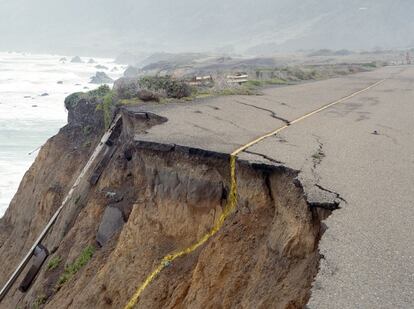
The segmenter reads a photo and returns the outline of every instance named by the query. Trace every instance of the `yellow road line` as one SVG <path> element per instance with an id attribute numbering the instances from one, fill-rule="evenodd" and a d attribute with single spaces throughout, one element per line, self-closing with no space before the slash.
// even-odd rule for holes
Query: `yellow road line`
<path id="1" fill-rule="evenodd" d="M 294 120 L 289 122 L 289 124 L 283 126 L 275 130 L 256 139 L 244 145 L 232 152 L 232 155 L 236 155 L 245 150 L 265 139 L 272 136 L 277 134 L 292 125 L 303 120 L 328 108 L 332 106 L 343 102 L 358 95 L 371 89 L 383 83 L 387 79 L 383 79 L 363 89 L 353 93 L 340 99 L 325 105 L 318 109 L 308 113 Z"/>
<path id="2" fill-rule="evenodd" d="M 286 129 L 291 125 L 297 123 L 334 105 L 338 104 L 367 91 L 377 86 L 385 81 L 387 79 L 383 79 L 361 90 L 331 103 L 325 105 L 318 109 L 298 118 L 283 126 L 248 143 L 232 152 L 230 156 L 230 190 L 227 202 L 222 213 L 212 229 L 194 244 L 178 252 L 166 255 L 163 258 L 156 268 L 150 273 L 142 284 L 138 288 L 124 309 L 132 309 L 137 303 L 141 294 L 163 269 L 171 264 L 175 259 L 193 252 L 198 248 L 205 243 L 221 229 L 226 220 L 235 209 L 237 202 L 237 183 L 235 170 L 236 166 L 237 155 L 248 148 L 269 137 L 273 136 Z"/>

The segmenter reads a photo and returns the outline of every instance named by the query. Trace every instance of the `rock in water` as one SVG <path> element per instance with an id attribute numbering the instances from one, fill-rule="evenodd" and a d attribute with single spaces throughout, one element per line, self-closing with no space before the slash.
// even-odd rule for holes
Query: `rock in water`
<path id="1" fill-rule="evenodd" d="M 109 77 L 106 73 L 102 72 L 97 72 L 95 76 L 91 77 L 91 79 L 90 83 L 97 84 L 112 83 L 113 81 L 113 79 Z"/>
<path id="2" fill-rule="evenodd" d="M 94 59 L 90 58 L 92 59 L 89 59 L 88 63 L 91 64 L 92 64 L 96 63 Z"/>
<path id="3" fill-rule="evenodd" d="M 94 67 L 97 69 L 104 70 L 108 70 L 108 67 L 107 67 L 103 65 L 99 65 L 99 64 Z"/>
<path id="4" fill-rule="evenodd" d="M 82 59 L 78 56 L 76 56 L 72 58 L 71 63 L 83 63 Z"/>
<path id="5" fill-rule="evenodd" d="M 108 206 L 105 210 L 102 220 L 99 226 L 97 234 L 96 239 L 100 246 L 104 246 L 111 238 L 115 234 L 121 229 L 124 224 L 124 220 L 121 211 L 117 208 L 110 206 Z"/>

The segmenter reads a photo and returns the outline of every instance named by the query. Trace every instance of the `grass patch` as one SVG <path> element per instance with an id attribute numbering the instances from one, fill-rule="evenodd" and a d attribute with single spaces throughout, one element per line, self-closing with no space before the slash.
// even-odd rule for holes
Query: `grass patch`
<path id="1" fill-rule="evenodd" d="M 80 255 L 73 263 L 66 266 L 64 271 L 63 273 L 59 278 L 56 285 L 56 290 L 58 290 L 70 279 L 83 267 L 90 261 L 93 256 L 96 250 L 94 246 L 90 245 L 83 250 Z"/>
<path id="2" fill-rule="evenodd" d="M 216 94 L 225 96 L 234 95 L 258 95 L 261 87 L 259 85 L 258 87 L 260 81 L 249 81 L 241 85 L 235 87 L 227 88 L 221 90 Z"/>
<path id="3" fill-rule="evenodd" d="M 47 265 L 47 270 L 53 270 L 57 268 L 60 264 L 62 260 L 60 256 L 56 256 L 52 258 Z"/>
<path id="4" fill-rule="evenodd" d="M 109 93 L 105 95 L 103 101 L 102 105 L 104 114 L 104 119 L 105 129 L 108 129 L 110 125 L 112 116 L 111 109 L 113 102 L 113 94 L 114 93 L 110 92 Z"/>
<path id="5" fill-rule="evenodd" d="M 38 295 L 33 303 L 32 308 L 34 309 L 38 309 L 43 305 L 45 304 L 47 299 L 46 295 L 39 295 L 39 297 Z"/>
<path id="6" fill-rule="evenodd" d="M 112 108 L 114 104 L 114 91 L 110 91 L 103 97 L 103 101 L 96 107 L 97 110 L 101 110 L 103 111 L 104 119 L 104 123 L 105 129 L 108 129 L 111 123 L 112 117 Z"/>
<path id="7" fill-rule="evenodd" d="M 377 64 L 375 62 L 371 62 L 369 63 L 363 63 L 362 66 L 368 68 L 377 68 Z"/>
<path id="8" fill-rule="evenodd" d="M 94 90 L 92 90 L 86 93 L 90 96 L 100 97 L 104 97 L 112 91 L 108 85 L 103 85 Z"/>
<path id="9" fill-rule="evenodd" d="M 264 82 L 268 85 L 283 85 L 287 84 L 287 81 L 277 78 L 272 78 L 274 79 L 267 80 Z"/>
<path id="10" fill-rule="evenodd" d="M 121 99 L 118 103 L 118 104 L 123 105 L 130 105 L 142 103 L 143 101 L 138 98 L 131 98 L 129 99 Z"/>
<path id="11" fill-rule="evenodd" d="M 249 87 L 260 87 L 264 86 L 265 82 L 261 80 L 251 80 L 247 81 L 247 82 L 243 84 L 243 86 L 251 88 Z"/>

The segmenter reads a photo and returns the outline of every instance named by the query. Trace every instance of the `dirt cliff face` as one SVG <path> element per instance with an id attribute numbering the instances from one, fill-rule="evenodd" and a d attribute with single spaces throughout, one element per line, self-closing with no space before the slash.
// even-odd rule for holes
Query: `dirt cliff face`
<path id="1" fill-rule="evenodd" d="M 227 201 L 230 183 L 229 156 L 174 146 L 144 144 L 134 141 L 133 135 L 165 121 L 154 116 L 141 117 L 123 112 L 122 133 L 113 146 L 114 152 L 106 158 L 97 181 L 77 188 L 77 197 L 67 208 L 43 243 L 52 252 L 29 291 L 23 294 L 14 286 L 1 304 L 0 308 L 31 308 L 35 306 L 49 308 L 122 308 L 166 254 L 181 250 L 193 244 L 212 228 L 220 216 Z M 308 298 L 312 280 L 316 273 L 319 259 L 317 245 L 321 231 L 321 214 L 307 205 L 301 186 L 295 185 L 296 172 L 284 167 L 256 165 L 248 162 L 238 162 L 236 167 L 238 188 L 237 209 L 214 236 L 193 252 L 178 259 L 166 266 L 144 290 L 138 300 L 138 308 L 303 308 Z M 78 138 L 83 126 L 69 127 L 64 129 L 44 146 L 35 162 L 24 178 L 18 192 L 4 218 L 0 222 L 0 260 L 5 261 L 0 268 L 0 284 L 5 281 L 62 200 L 99 139 L 99 132 L 94 133 L 88 138 Z M 109 235 L 108 241 L 97 243 L 97 235 Z M 121 216 L 111 221 L 117 213 Z"/>

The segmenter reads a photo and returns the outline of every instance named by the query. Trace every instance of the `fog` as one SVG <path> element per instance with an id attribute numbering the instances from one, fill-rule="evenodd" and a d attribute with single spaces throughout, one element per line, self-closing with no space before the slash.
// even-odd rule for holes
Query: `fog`
<path id="1" fill-rule="evenodd" d="M 405 48 L 414 46 L 414 1 L 408 0 L 212 0 L 205 1 L 189 0 L 65 0 L 0 0 L 0 50 L 5 51 L 12 50 L 38 52 L 89 55 L 114 56 L 125 51 L 136 53 L 162 51 L 172 52 L 193 51 L 213 51 L 261 54 L 302 49 L 318 49 L 322 48 L 343 49 Z"/>

